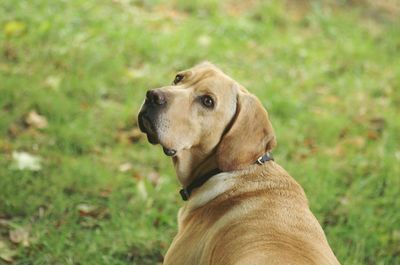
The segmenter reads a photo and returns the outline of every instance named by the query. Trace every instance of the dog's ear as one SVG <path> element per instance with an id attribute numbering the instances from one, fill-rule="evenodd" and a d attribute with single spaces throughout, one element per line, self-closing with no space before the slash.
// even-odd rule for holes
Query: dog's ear
<path id="1" fill-rule="evenodd" d="M 272 150 L 276 145 L 276 141 L 275 134 L 267 113 L 258 99 L 243 88 L 238 91 L 236 113 L 230 125 L 231 126 L 222 138 L 217 148 L 217 161 L 219 168 L 223 171 L 230 171 L 239 169 L 256 162 L 257 158 L 261 156 L 265 153 Z"/>

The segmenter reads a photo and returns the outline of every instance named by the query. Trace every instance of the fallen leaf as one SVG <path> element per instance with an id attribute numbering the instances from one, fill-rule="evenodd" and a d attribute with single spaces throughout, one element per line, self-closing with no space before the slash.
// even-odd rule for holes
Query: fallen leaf
<path id="1" fill-rule="evenodd" d="M 0 240 L 0 259 L 4 261 L 9 263 L 13 263 L 14 262 L 14 258 L 16 254 L 16 251 L 11 249 L 8 245 L 8 244 Z"/>
<path id="2" fill-rule="evenodd" d="M 337 157 L 343 157 L 345 155 L 345 151 L 343 147 L 340 145 L 336 145 L 338 146 L 335 146 L 331 148 L 325 149 L 325 153 L 330 156 Z"/>
<path id="3" fill-rule="evenodd" d="M 368 139 L 373 140 L 377 140 L 381 135 L 386 126 L 386 120 L 383 118 L 378 117 L 369 120 L 369 129 L 367 135 Z"/>
<path id="4" fill-rule="evenodd" d="M 59 219 L 61 220 L 57 220 L 54 224 L 55 227 L 58 228 L 59 228 L 65 224 L 67 222 L 65 220 Z"/>
<path id="5" fill-rule="evenodd" d="M 46 86 L 54 90 L 57 90 L 60 86 L 61 82 L 61 78 L 58 76 L 49 76 L 45 79 L 44 83 Z"/>
<path id="6" fill-rule="evenodd" d="M 136 142 L 145 136 L 144 135 L 138 128 L 133 128 L 128 134 L 128 138 L 132 143 Z"/>
<path id="7" fill-rule="evenodd" d="M 5 45 L 3 52 L 4 57 L 9 60 L 12 61 L 17 61 L 18 59 L 18 54 L 15 48 L 16 47 L 10 47 L 12 46 Z"/>
<path id="8" fill-rule="evenodd" d="M 17 229 L 9 231 L 9 235 L 10 241 L 16 244 L 20 244 L 25 247 L 28 247 L 29 245 L 29 233 L 28 229 L 21 227 L 17 228 Z"/>
<path id="9" fill-rule="evenodd" d="M 143 179 L 143 175 L 137 171 L 134 171 L 132 175 L 132 177 L 138 181 L 142 180 Z"/>
<path id="10" fill-rule="evenodd" d="M 0 227 L 8 227 L 9 225 L 9 220 L 0 218 Z"/>
<path id="11" fill-rule="evenodd" d="M 6 153 L 10 153 L 12 150 L 12 144 L 5 139 L 0 139 L 0 152 Z"/>
<path id="12" fill-rule="evenodd" d="M 340 198 L 339 199 L 340 204 L 344 205 L 348 205 L 350 201 L 348 197 L 344 196 L 343 196 Z"/>
<path id="13" fill-rule="evenodd" d="M 200 46 L 207 47 L 210 45 L 212 40 L 210 36 L 206 35 L 202 35 L 198 37 L 197 42 L 198 42 Z"/>
<path id="14" fill-rule="evenodd" d="M 372 130 L 368 130 L 367 135 L 368 139 L 371 140 L 375 140 L 379 139 L 380 134 L 376 131 Z"/>
<path id="15" fill-rule="evenodd" d="M 361 136 L 353 136 L 355 137 L 348 138 L 343 141 L 344 146 L 345 145 L 348 145 L 353 146 L 359 148 L 363 148 L 365 146 L 366 142 L 365 138 Z"/>
<path id="16" fill-rule="evenodd" d="M 328 96 L 323 97 L 323 102 L 329 104 L 333 105 L 339 102 L 340 100 L 340 98 L 336 96 L 332 95 L 328 95 Z"/>
<path id="17" fill-rule="evenodd" d="M 122 164 L 118 167 L 119 172 L 120 171 L 121 172 L 126 172 L 132 169 L 133 167 L 133 165 L 131 163 L 127 162 Z"/>
<path id="18" fill-rule="evenodd" d="M 120 143 L 133 143 L 137 142 L 141 139 L 144 138 L 145 134 L 140 131 L 139 128 L 136 127 L 130 130 L 119 130 L 117 133 L 116 137 Z"/>
<path id="19" fill-rule="evenodd" d="M 13 123 L 9 126 L 8 131 L 8 133 L 10 136 L 15 138 L 16 137 L 21 133 L 21 129 L 14 123 Z"/>
<path id="20" fill-rule="evenodd" d="M 25 119 L 26 124 L 30 126 L 38 129 L 42 129 L 47 127 L 48 125 L 47 119 L 43 116 L 38 114 L 35 110 L 29 112 Z"/>
<path id="21" fill-rule="evenodd" d="M 14 162 L 12 166 L 18 170 L 24 170 L 37 171 L 41 170 L 41 158 L 37 156 L 32 155 L 26 152 L 20 152 L 14 151 L 12 154 L 13 160 Z"/>
<path id="22" fill-rule="evenodd" d="M 102 188 L 100 191 L 100 197 L 104 198 L 108 198 L 110 195 L 112 191 L 112 189 L 110 188 Z"/>
<path id="23" fill-rule="evenodd" d="M 87 204 L 80 204 L 76 206 L 79 212 L 80 216 L 86 217 L 90 217 L 94 218 L 101 219 L 107 216 L 109 216 L 109 213 L 107 208 L 101 207 L 96 206 Z"/>
<path id="24" fill-rule="evenodd" d="M 97 208 L 96 206 L 87 204 L 81 204 L 77 205 L 77 207 L 78 210 L 80 215 L 83 216 L 89 216 L 93 214 L 93 213 Z"/>

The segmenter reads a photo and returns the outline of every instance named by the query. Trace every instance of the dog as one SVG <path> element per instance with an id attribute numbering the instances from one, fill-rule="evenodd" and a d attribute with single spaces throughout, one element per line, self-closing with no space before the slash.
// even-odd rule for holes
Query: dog
<path id="1" fill-rule="evenodd" d="M 179 72 L 171 85 L 147 91 L 145 100 L 139 112 L 138 119 L 140 130 L 146 134 L 149 143 L 161 145 L 166 155 L 171 157 L 179 181 L 183 187 L 180 193 L 185 202 L 178 214 L 178 231 L 163 260 L 165 265 L 222 265 L 308 264 L 339 264 L 327 241 L 323 230 L 309 208 L 307 199 L 301 186 L 280 166 L 272 159 L 271 152 L 276 145 L 276 137 L 267 112 L 256 97 L 210 62 L 203 62 L 187 70 Z"/>

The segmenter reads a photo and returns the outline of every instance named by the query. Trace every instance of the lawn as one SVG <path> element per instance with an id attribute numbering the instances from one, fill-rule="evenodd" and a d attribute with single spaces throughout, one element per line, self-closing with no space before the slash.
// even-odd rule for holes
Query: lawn
<path id="1" fill-rule="evenodd" d="M 176 231 L 176 216 L 178 208 L 183 204 L 178 193 L 179 187 L 171 162 L 158 146 L 151 146 L 137 128 L 136 116 L 147 89 L 162 86 L 172 82 L 175 73 L 205 59 L 213 62 L 259 97 L 268 110 L 277 134 L 278 145 L 274 153 L 275 158 L 304 188 L 313 211 L 323 227 L 333 250 L 342 264 L 400 264 L 400 4 L 396 1 L 311 1 L 249 1 L 84 0 L 55 1 L 43 0 L 1 0 L 0 5 L 0 264 L 159 264 Z"/>

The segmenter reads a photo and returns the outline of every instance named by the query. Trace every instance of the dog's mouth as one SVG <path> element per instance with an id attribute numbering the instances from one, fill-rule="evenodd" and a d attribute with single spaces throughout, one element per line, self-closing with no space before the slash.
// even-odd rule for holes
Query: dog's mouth
<path id="1" fill-rule="evenodd" d="M 152 144 L 157 144 L 159 143 L 159 139 L 157 134 L 156 131 L 154 123 L 151 120 L 145 113 L 141 112 L 142 113 L 139 113 L 138 121 L 140 130 L 144 133 L 146 133 L 148 141 Z"/>
<path id="2" fill-rule="evenodd" d="M 157 144 L 161 144 L 163 148 L 164 154 L 168 156 L 175 156 L 177 152 L 175 149 L 168 148 L 163 145 L 160 141 L 159 136 L 157 132 L 156 127 L 153 121 L 146 113 L 142 112 L 139 113 L 138 121 L 140 130 L 144 133 L 146 133 L 147 138 L 150 143 L 154 145 Z"/>

